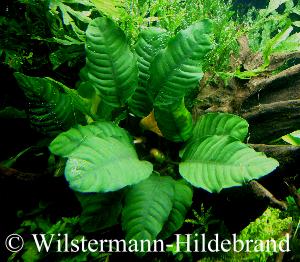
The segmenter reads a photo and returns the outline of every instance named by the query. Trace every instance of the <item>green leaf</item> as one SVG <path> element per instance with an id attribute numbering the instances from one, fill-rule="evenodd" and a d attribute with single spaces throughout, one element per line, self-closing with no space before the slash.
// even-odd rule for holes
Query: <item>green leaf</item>
<path id="1" fill-rule="evenodd" d="M 182 176 L 195 187 L 200 187 L 210 192 L 219 192 L 221 189 L 235 186 L 239 186 L 251 180 L 259 178 L 273 171 L 279 164 L 275 159 L 267 158 L 263 153 L 259 153 L 231 136 L 220 136 L 214 135 L 197 140 L 186 148 L 181 162 L 179 166 L 179 171 Z"/>
<path id="2" fill-rule="evenodd" d="M 58 155 L 62 157 L 69 157 L 75 149 L 76 150 L 88 137 L 97 137 L 105 139 L 105 138 L 112 137 L 118 140 L 126 145 L 132 146 L 133 144 L 132 140 L 126 130 L 119 127 L 111 122 L 99 121 L 89 124 L 91 125 L 83 126 L 79 125 L 69 130 L 58 135 L 51 143 L 49 147 L 50 151 L 54 154 Z"/>
<path id="3" fill-rule="evenodd" d="M 192 117 L 190 113 L 186 108 L 183 100 L 182 103 L 178 105 L 179 104 L 170 105 L 167 107 L 155 107 L 154 112 L 157 123 L 160 130 L 165 137 L 170 140 L 177 142 L 181 141 L 185 141 L 191 137 L 193 126 Z"/>
<path id="4" fill-rule="evenodd" d="M 300 21 L 294 21 L 293 24 L 294 26 L 299 27 L 300 27 Z"/>
<path id="5" fill-rule="evenodd" d="M 73 97 L 60 85 L 58 83 L 46 78 L 32 77 L 17 72 L 14 74 L 19 85 L 23 90 L 29 102 L 29 115 L 31 124 L 39 131 L 46 134 L 59 132 L 59 131 L 68 129 L 72 126 L 83 121 L 83 116 L 78 109 L 77 103 Z M 82 107 L 88 106 L 83 101 Z M 74 90 L 70 90 L 71 91 L 77 92 Z"/>
<path id="6" fill-rule="evenodd" d="M 91 20 L 90 16 L 91 14 L 91 10 L 84 11 L 82 10 L 78 10 L 73 9 L 72 5 L 73 3 L 73 6 L 78 6 L 78 3 L 79 4 L 83 5 L 89 9 L 91 9 L 92 5 L 89 1 L 73 1 L 75 0 L 61 1 L 54 0 L 50 1 L 49 2 L 49 11 L 54 17 L 58 17 L 58 15 L 61 15 L 62 19 L 62 23 L 67 26 L 71 26 L 72 30 L 73 33 L 77 36 L 80 41 L 84 41 L 84 32 L 82 28 L 81 27 L 82 24 L 88 24 Z M 67 34 L 66 36 L 65 35 L 66 39 L 68 38 Z M 64 41 L 64 39 L 60 40 Z M 71 6 L 68 5 L 71 4 Z"/>
<path id="7" fill-rule="evenodd" d="M 92 100 L 95 96 L 95 90 L 91 83 L 90 82 L 88 76 L 88 70 L 86 66 L 81 69 L 79 74 L 80 78 L 80 80 L 76 83 L 77 87 L 78 94 L 85 98 L 90 99 Z"/>
<path id="8" fill-rule="evenodd" d="M 288 1 L 289 0 L 270 0 L 269 5 L 267 9 L 268 13 L 271 13 L 275 11 L 279 8 L 279 6 Z"/>
<path id="9" fill-rule="evenodd" d="M 122 12 L 123 7 L 124 9 L 125 4 L 124 0 L 91 0 L 91 1 L 95 6 L 99 12 L 103 13 L 115 19 L 117 19 L 121 18 Z"/>
<path id="10" fill-rule="evenodd" d="M 129 107 L 132 112 L 136 115 L 140 117 L 145 117 L 150 113 L 153 108 L 152 102 L 147 93 L 148 86 L 148 82 L 150 78 L 150 66 L 154 58 L 161 49 L 165 48 L 169 35 L 166 30 L 159 28 L 152 27 L 154 28 L 147 28 L 140 32 L 139 37 L 135 46 L 135 51 L 137 58 L 138 68 L 139 70 L 138 87 L 133 95 L 129 101 Z"/>
<path id="11" fill-rule="evenodd" d="M 300 33 L 295 33 L 287 38 L 276 46 L 272 51 L 274 52 L 272 53 L 280 53 L 289 52 L 300 51 Z"/>
<path id="12" fill-rule="evenodd" d="M 74 150 L 70 153 L 65 170 L 65 176 L 70 185 L 73 190 L 81 192 L 106 192 L 118 190 L 126 186 L 136 184 L 150 176 L 153 168 L 152 164 L 146 161 L 140 161 L 133 147 L 125 144 L 112 137 L 106 137 L 105 139 L 94 136 L 92 137 L 88 137 Z"/>
<path id="13" fill-rule="evenodd" d="M 77 193 L 76 195 L 82 207 L 82 213 L 79 221 L 81 228 L 84 232 L 93 232 L 101 230 L 112 226 L 118 224 L 118 218 L 121 212 L 122 206 L 122 192 L 118 192 L 102 193 Z"/>
<path id="14" fill-rule="evenodd" d="M 292 10 L 292 12 L 298 15 L 300 15 L 300 3 L 299 3 L 296 5 L 295 6 Z"/>
<path id="15" fill-rule="evenodd" d="M 169 237 L 175 232 L 179 229 L 180 229 L 183 224 L 188 210 L 192 204 L 193 192 L 191 188 L 189 186 L 184 183 L 180 181 L 174 181 L 174 196 L 172 209 L 169 216 L 168 220 L 165 224 L 160 234 L 159 235 L 159 239 L 165 239 Z"/>
<path id="16" fill-rule="evenodd" d="M 207 113 L 199 118 L 196 123 L 193 130 L 193 135 L 191 140 L 198 139 L 202 138 L 206 136 L 217 135 L 229 135 L 239 140 L 244 141 L 248 133 L 248 129 L 249 125 L 246 120 L 236 115 L 225 113 Z"/>
<path id="17" fill-rule="evenodd" d="M 113 21 L 107 18 L 101 17 L 95 19 L 90 23 L 86 32 L 86 48 L 88 75 L 92 84 L 99 93 L 105 103 L 114 107 L 119 107 L 124 105 L 127 100 L 131 97 L 137 86 L 138 70 L 135 56 L 133 54 L 130 50 L 124 33 L 120 28 L 115 25 Z"/>
<path id="18" fill-rule="evenodd" d="M 0 110 L 0 119 L 24 119 L 26 118 L 26 114 L 24 110 L 20 110 L 14 107 L 9 107 L 11 106 L 7 107 L 6 107 Z"/>
<path id="19" fill-rule="evenodd" d="M 45 77 L 46 80 L 57 86 L 71 98 L 73 103 L 73 106 L 81 112 L 89 116 L 93 119 L 96 120 L 97 118 L 91 111 L 90 109 L 91 107 L 90 101 L 86 99 L 85 99 L 78 94 L 77 90 L 71 89 L 66 86 L 62 83 L 55 80 L 49 77 Z"/>
<path id="20" fill-rule="evenodd" d="M 162 229 L 169 216 L 173 206 L 174 188 L 173 179 L 169 177 L 160 177 L 153 174 L 151 177 L 130 188 L 126 195 L 125 201 L 125 205 L 122 212 L 122 227 L 126 234 L 126 241 L 133 239 L 137 241 L 144 240 L 148 240 L 151 242 L 156 239 L 157 236 Z"/>
<path id="21" fill-rule="evenodd" d="M 84 46 L 82 45 L 71 45 L 69 46 L 64 46 L 53 52 L 49 55 L 49 58 L 52 64 L 53 68 L 53 70 L 55 70 L 63 64 L 67 62 L 68 62 L 68 66 L 72 67 L 73 66 L 81 60 L 84 59 Z"/>
<path id="22" fill-rule="evenodd" d="M 151 66 L 150 92 L 156 106 L 167 106 L 176 102 L 180 103 L 182 99 L 190 89 L 195 88 L 203 75 L 202 68 L 202 64 L 205 56 L 211 48 L 210 37 L 209 35 L 212 30 L 212 23 L 208 20 L 204 20 L 193 24 L 187 28 L 181 31 L 173 38 L 169 42 L 166 49 L 161 50 L 154 60 Z"/>
<path id="23" fill-rule="evenodd" d="M 299 146 L 300 144 L 300 131 L 298 130 L 282 137 L 283 140 L 288 143 L 295 146 Z"/>

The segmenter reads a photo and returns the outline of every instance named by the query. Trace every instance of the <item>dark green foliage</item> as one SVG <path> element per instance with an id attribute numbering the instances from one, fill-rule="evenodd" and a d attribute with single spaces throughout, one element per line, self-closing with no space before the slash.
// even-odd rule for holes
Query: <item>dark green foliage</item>
<path id="1" fill-rule="evenodd" d="M 144 117 L 148 115 L 151 111 L 153 107 L 153 103 L 148 94 L 150 74 L 150 67 L 155 57 L 161 49 L 165 48 L 169 35 L 167 31 L 160 28 L 154 28 L 156 27 L 142 30 L 135 46 L 135 52 L 137 56 L 137 60 L 139 72 L 138 81 L 138 86 L 133 95 L 129 101 L 129 107 L 132 112 L 136 115 L 140 117 Z"/>
<path id="2" fill-rule="evenodd" d="M 112 193 L 96 193 L 92 194 L 90 193 L 86 194 L 82 193 L 77 193 L 76 195 L 79 200 L 83 210 L 81 215 L 79 221 L 81 228 L 84 232 L 93 232 L 108 228 L 117 224 L 118 222 L 118 218 L 121 212 L 122 208 L 122 202 L 121 204 L 122 196 L 122 192 L 114 192 Z"/>
<path id="3" fill-rule="evenodd" d="M 14 73 L 20 87 L 23 89 L 28 100 L 29 106 L 28 113 L 33 126 L 40 131 L 47 134 L 52 133 L 56 133 L 62 130 L 66 130 L 77 123 L 83 122 L 83 115 L 79 111 L 72 96 L 68 94 L 57 84 L 45 78 L 29 77 L 19 73 Z"/>
<path id="4" fill-rule="evenodd" d="M 86 44 L 87 64 L 88 76 L 90 81 L 99 94 L 103 102 L 114 107 L 118 107 L 123 106 L 128 99 L 134 92 L 137 86 L 137 77 L 138 73 L 136 59 L 132 52 L 130 51 L 126 41 L 125 34 L 115 25 L 113 21 L 105 18 L 97 18 L 91 22 L 86 32 L 87 38 Z"/>

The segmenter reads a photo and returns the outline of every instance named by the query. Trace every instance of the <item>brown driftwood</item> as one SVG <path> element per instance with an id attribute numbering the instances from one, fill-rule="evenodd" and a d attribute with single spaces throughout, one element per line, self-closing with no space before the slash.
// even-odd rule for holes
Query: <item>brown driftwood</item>
<path id="1" fill-rule="evenodd" d="M 275 75 L 255 77 L 248 81 L 235 79 L 230 81 L 228 86 L 220 85 L 213 86 L 209 85 L 205 85 L 208 76 L 202 81 L 200 91 L 198 97 L 198 104 L 194 109 L 194 118 L 207 112 L 230 112 L 240 115 L 249 121 L 250 125 L 250 142 L 257 143 L 263 143 L 271 141 L 300 128 L 300 65 L 295 65 Z"/>
<path id="2" fill-rule="evenodd" d="M 300 209 L 300 195 L 297 190 L 297 188 L 293 185 L 289 185 L 291 184 L 286 183 L 288 187 L 288 189 L 292 197 L 294 198 L 295 202 L 299 209 Z"/>
<path id="3" fill-rule="evenodd" d="M 275 207 L 277 207 L 283 210 L 286 210 L 287 208 L 286 202 L 278 200 L 274 195 L 263 186 L 259 183 L 256 181 L 253 180 L 249 182 L 249 183 L 253 191 L 258 198 L 264 198 L 268 199 L 271 205 Z"/>
<path id="4" fill-rule="evenodd" d="M 23 172 L 13 168 L 9 168 L 1 166 L 0 167 L 0 179 L 8 179 L 17 180 L 25 182 L 30 182 L 35 181 L 42 178 L 43 177 L 45 177 L 45 174 L 39 173 L 33 173 Z"/>
<path id="5" fill-rule="evenodd" d="M 300 167 L 298 159 L 300 159 L 300 147 L 285 145 L 266 145 L 269 143 L 283 136 L 300 128 L 300 64 L 291 66 L 276 74 L 271 73 L 276 69 L 292 58 L 300 58 L 300 52 L 296 52 L 285 54 L 277 54 L 270 57 L 270 65 L 266 68 L 264 72 L 248 80 L 244 80 L 233 78 L 225 85 L 222 79 L 213 82 L 208 80 L 212 75 L 206 74 L 200 83 L 199 93 L 197 98 L 198 102 L 193 109 L 193 115 L 194 119 L 208 112 L 226 112 L 239 115 L 246 119 L 249 123 L 249 136 L 248 141 L 255 150 L 263 152 L 268 156 L 277 159 L 280 164 L 279 168 L 275 171 L 278 181 L 284 189 L 283 191 L 288 193 L 291 189 L 299 186 L 299 177 Z M 259 53 L 252 53 L 249 47 L 247 38 L 243 37 L 239 39 L 240 51 L 238 57 L 231 57 L 231 61 L 232 73 L 238 68 L 242 70 L 253 70 L 259 68 L 263 63 L 262 55 Z M 285 208 L 285 203 L 275 198 L 271 193 L 253 180 L 250 185 L 255 195 L 264 198 L 269 199 L 270 203 L 278 207 Z M 289 187 L 284 181 L 289 178 Z M 298 200 L 298 194 L 295 199 Z"/>
<path id="6" fill-rule="evenodd" d="M 270 64 L 263 73 L 248 80 L 242 80 L 234 78 L 225 86 L 222 80 L 212 85 L 207 79 L 211 76 L 207 74 L 201 81 L 198 98 L 198 103 L 193 112 L 195 118 L 207 112 L 228 112 L 240 115 L 249 121 L 250 125 L 250 142 L 255 143 L 266 143 L 278 138 L 297 129 L 300 129 L 300 97 L 300 64 L 292 66 L 274 75 L 271 73 L 276 69 L 290 59 L 300 58 L 300 52 L 294 52 L 283 54 L 276 54 L 270 57 Z M 234 72 L 238 67 L 247 70 L 253 70 L 259 68 L 263 63 L 262 54 L 258 53 L 254 53 L 250 50 L 247 37 L 243 36 L 238 40 L 240 47 L 240 51 L 238 57 L 231 57 L 231 67 Z"/>

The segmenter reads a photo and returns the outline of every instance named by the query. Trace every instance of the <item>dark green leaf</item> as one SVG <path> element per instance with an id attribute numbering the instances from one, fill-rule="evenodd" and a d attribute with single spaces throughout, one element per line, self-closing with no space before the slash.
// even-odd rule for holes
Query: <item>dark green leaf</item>
<path id="1" fill-rule="evenodd" d="M 168 139 L 177 142 L 181 141 L 185 141 L 191 137 L 192 133 L 193 123 L 191 114 L 186 108 L 183 100 L 181 104 L 170 105 L 167 107 L 155 107 L 154 110 L 155 118 L 157 122 L 159 128 L 163 135 Z"/>
<path id="2" fill-rule="evenodd" d="M 83 121 L 83 115 L 79 112 L 76 101 L 74 101 L 74 97 L 67 93 L 58 83 L 46 78 L 32 77 L 27 76 L 20 73 L 14 73 L 19 85 L 23 90 L 29 102 L 29 114 L 32 125 L 40 131 L 44 133 L 58 132 L 60 130 L 66 130 L 75 124 Z M 85 103 L 84 106 L 88 106 Z M 75 91 L 73 90 L 69 92 Z"/>
<path id="3" fill-rule="evenodd" d="M 132 97 L 130 98 L 129 103 L 130 110 L 136 115 L 140 117 L 144 117 L 148 115 L 151 111 L 153 107 L 152 102 L 147 93 L 148 86 L 148 82 L 150 78 L 150 66 L 154 58 L 161 49 L 165 48 L 169 35 L 164 29 L 158 28 L 153 28 L 144 29 L 139 35 L 138 41 L 135 46 L 135 51 L 137 56 L 137 60 L 139 72 L 138 87 Z"/>
<path id="4" fill-rule="evenodd" d="M 210 38 L 209 35 L 212 30 L 212 23 L 208 20 L 205 20 L 198 22 L 181 31 L 173 38 L 169 42 L 166 49 L 162 50 L 155 58 L 151 66 L 150 92 L 156 106 L 167 106 L 176 102 L 181 102 L 182 99 L 190 89 L 195 88 L 203 75 L 202 68 L 204 57 L 211 48 Z"/>
<path id="5" fill-rule="evenodd" d="M 123 229 L 126 233 L 126 241 L 133 239 L 138 241 L 143 240 L 148 240 L 151 242 L 156 239 L 157 236 L 162 229 L 166 221 L 167 221 L 173 205 L 174 189 L 173 179 L 169 177 L 160 177 L 154 175 L 131 188 L 130 188 L 126 195 L 125 202 L 125 206 L 122 212 L 122 225 Z"/>
<path id="6" fill-rule="evenodd" d="M 76 195 L 80 202 L 82 207 L 82 213 L 79 222 L 81 227 L 83 231 L 88 232 L 93 232 L 101 230 L 112 226 L 118 223 L 118 218 L 121 212 L 122 206 L 121 199 L 122 201 L 122 193 L 118 191 L 119 192 L 101 193 L 77 193 Z"/>
<path id="7" fill-rule="evenodd" d="M 120 28 L 115 25 L 113 21 L 107 18 L 101 17 L 95 19 L 90 23 L 86 32 L 86 45 L 87 65 L 89 78 L 92 84 L 99 93 L 102 99 L 109 105 L 116 107 L 122 106 L 131 97 L 137 86 L 138 69 L 135 56 L 133 54 L 130 50 L 124 33 Z"/>
<path id="8" fill-rule="evenodd" d="M 168 220 L 165 224 L 160 234 L 159 235 L 159 239 L 165 239 L 169 237 L 175 232 L 179 229 L 180 229 L 184 222 L 186 214 L 188 210 L 192 204 L 193 192 L 191 188 L 183 182 L 179 181 L 174 181 L 174 196 L 172 209 L 169 216 Z"/>

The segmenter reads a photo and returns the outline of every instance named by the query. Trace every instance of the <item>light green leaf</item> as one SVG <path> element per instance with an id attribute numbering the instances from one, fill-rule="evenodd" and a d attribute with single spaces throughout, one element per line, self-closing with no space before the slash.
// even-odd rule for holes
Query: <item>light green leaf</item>
<path id="1" fill-rule="evenodd" d="M 100 193 L 77 193 L 76 195 L 82 207 L 82 211 L 79 222 L 82 230 L 85 232 L 95 232 L 112 226 L 118 224 L 118 218 L 121 212 L 122 206 L 122 192 L 118 192 Z"/>
<path id="2" fill-rule="evenodd" d="M 132 140 L 127 131 L 119 127 L 111 122 L 102 121 L 98 121 L 90 124 L 91 125 L 83 126 L 79 125 L 69 130 L 58 135 L 51 143 L 49 147 L 50 151 L 54 154 L 58 155 L 62 157 L 69 157 L 71 153 L 75 150 L 81 145 L 83 141 L 90 137 L 97 137 L 105 139 L 105 138 L 112 137 L 129 146 L 132 146 L 133 144 Z"/>
<path id="3" fill-rule="evenodd" d="M 294 26 L 299 27 L 300 27 L 300 21 L 294 21 L 293 24 Z"/>
<path id="4" fill-rule="evenodd" d="M 300 33 L 296 33 L 290 36 L 284 41 L 279 44 L 273 49 L 273 53 L 280 53 L 289 52 L 300 51 Z"/>
<path id="5" fill-rule="evenodd" d="M 273 171 L 279 164 L 275 159 L 268 158 L 262 153 L 254 152 L 256 151 L 234 138 L 229 136 L 220 136 L 214 135 L 197 140 L 186 148 L 181 162 L 179 166 L 179 171 L 182 176 L 195 187 L 200 187 L 210 192 L 218 192 L 225 188 L 236 186 L 239 186 L 251 180 L 259 178 Z"/>
<path id="6" fill-rule="evenodd" d="M 300 3 L 298 3 L 292 10 L 292 12 L 298 15 L 300 15 Z"/>
<path id="7" fill-rule="evenodd" d="M 171 211 L 168 220 L 165 224 L 160 234 L 159 235 L 159 239 L 165 239 L 169 237 L 175 232 L 179 229 L 180 229 L 183 224 L 188 210 L 192 204 L 193 192 L 191 188 L 183 182 L 179 181 L 174 181 L 174 194 L 172 210 Z"/>
<path id="8" fill-rule="evenodd" d="M 130 98 L 129 103 L 130 110 L 136 115 L 140 117 L 145 117 L 150 113 L 153 108 L 152 102 L 147 93 L 148 86 L 148 82 L 150 78 L 150 66 L 154 58 L 161 49 L 165 48 L 169 35 L 166 30 L 159 28 L 153 28 L 144 29 L 139 35 L 138 41 L 135 46 L 135 53 L 136 53 L 139 72 L 138 87 L 132 97 Z"/>
<path id="9" fill-rule="evenodd" d="M 83 121 L 83 115 L 78 111 L 88 110 L 88 104 L 83 100 L 80 109 L 76 100 L 75 102 L 76 91 L 71 89 L 67 90 L 65 89 L 57 82 L 46 78 L 32 77 L 19 73 L 14 73 L 19 85 L 23 90 L 29 102 L 29 113 L 31 124 L 39 131 L 46 134 L 53 133 L 68 129 L 72 126 Z M 67 92 L 74 92 L 74 96 L 72 96 Z M 77 95 L 79 100 L 79 96 Z"/>
<path id="10" fill-rule="evenodd" d="M 282 137 L 283 140 L 288 143 L 295 146 L 299 146 L 300 144 L 300 131 L 298 130 Z"/>
<path id="11" fill-rule="evenodd" d="M 275 11 L 279 8 L 279 6 L 288 1 L 289 0 L 270 0 L 269 5 L 267 9 L 268 13 L 271 13 Z"/>
<path id="12" fill-rule="evenodd" d="M 136 184 L 150 176 L 152 172 L 153 168 L 152 164 L 146 161 L 140 161 L 133 147 L 130 146 L 111 137 L 106 137 L 105 139 L 94 136 L 92 137 L 88 137 L 74 150 L 70 153 L 65 170 L 65 176 L 70 185 L 73 190 L 81 192 L 106 192 L 118 190 L 126 186 Z"/>
<path id="13" fill-rule="evenodd" d="M 159 128 L 163 135 L 169 140 L 177 142 L 181 141 L 185 141 L 190 138 L 192 134 L 193 124 L 192 117 L 190 113 L 186 108 L 183 101 L 179 104 L 170 105 L 167 107 L 155 107 L 154 110 L 155 118 L 157 122 Z"/>
<path id="14" fill-rule="evenodd" d="M 125 200 L 125 206 L 122 212 L 122 227 L 126 234 L 126 241 L 133 239 L 138 241 L 143 240 L 148 240 L 151 242 L 156 239 L 157 236 L 162 229 L 169 216 L 173 206 L 174 188 L 173 179 L 169 177 L 161 177 L 153 175 L 149 178 L 134 186 L 127 192 Z"/>
<path id="15" fill-rule="evenodd" d="M 248 133 L 248 129 L 249 125 L 246 120 L 236 115 L 225 113 L 207 113 L 199 118 L 196 123 L 193 130 L 193 135 L 191 140 L 198 139 L 206 136 L 217 135 L 229 135 L 238 139 L 239 140 L 243 141 L 246 137 Z"/>
<path id="16" fill-rule="evenodd" d="M 151 65 L 150 92 L 156 106 L 167 106 L 176 102 L 180 103 L 188 91 L 196 86 L 203 75 L 202 68 L 202 64 L 205 56 L 211 48 L 210 38 L 210 34 L 212 30 L 212 23 L 208 20 L 204 20 L 193 24 L 187 28 L 181 31 L 173 38 L 169 42 L 166 48 L 160 51 Z"/>
<path id="17" fill-rule="evenodd" d="M 99 12 L 103 13 L 115 19 L 119 19 L 121 17 L 122 13 L 122 9 L 124 8 L 125 4 L 124 0 L 91 0 L 91 1 L 95 6 Z"/>
<path id="18" fill-rule="evenodd" d="M 138 70 L 135 56 L 133 54 L 130 50 L 124 33 L 120 28 L 115 25 L 113 21 L 107 18 L 101 17 L 95 19 L 90 23 L 86 32 L 86 48 L 88 75 L 91 83 L 99 93 L 105 103 L 114 107 L 119 107 L 124 105 L 127 100 L 131 97 L 137 86 Z"/>

